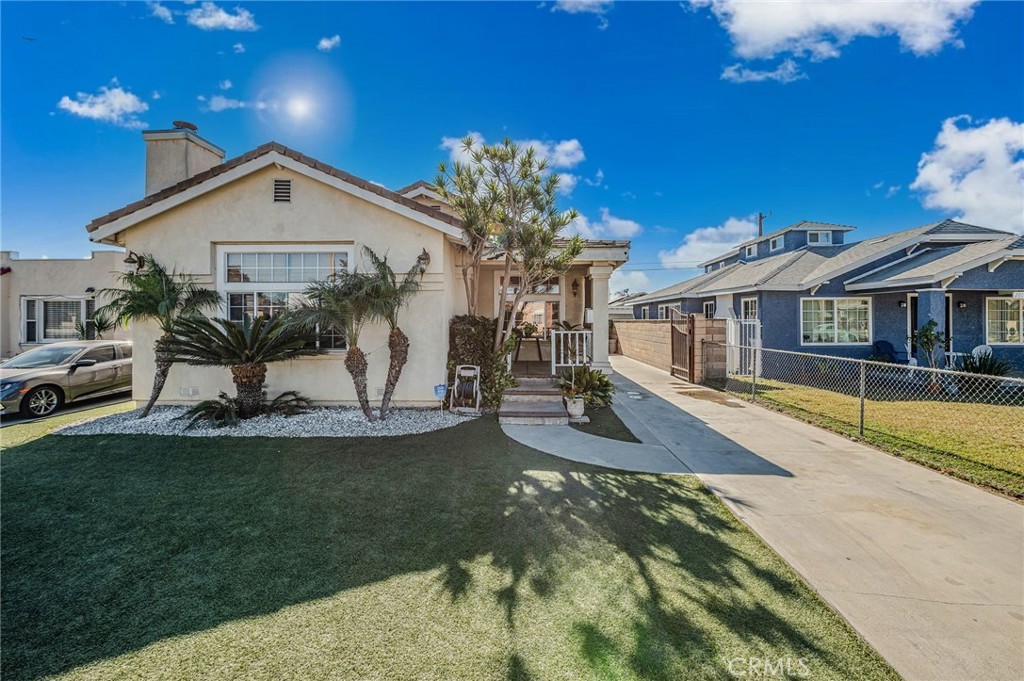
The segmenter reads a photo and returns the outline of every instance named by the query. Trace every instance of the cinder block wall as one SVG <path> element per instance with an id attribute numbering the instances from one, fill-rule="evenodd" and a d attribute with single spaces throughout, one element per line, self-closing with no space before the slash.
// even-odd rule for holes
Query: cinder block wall
<path id="1" fill-rule="evenodd" d="M 671 370 L 670 320 L 614 320 L 614 327 L 618 340 L 619 352 L 628 357 L 666 371 Z"/>

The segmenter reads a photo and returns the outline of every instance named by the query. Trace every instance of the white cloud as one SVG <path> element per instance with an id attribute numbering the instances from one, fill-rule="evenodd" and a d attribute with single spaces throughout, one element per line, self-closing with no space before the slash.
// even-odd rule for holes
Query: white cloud
<path id="1" fill-rule="evenodd" d="M 721 225 L 698 228 L 685 236 L 681 244 L 675 249 L 659 252 L 659 259 L 663 267 L 670 269 L 690 269 L 698 267 L 700 263 L 727 252 L 739 244 L 757 235 L 757 225 L 752 215 L 744 218 L 730 217 Z"/>
<path id="2" fill-rule="evenodd" d="M 147 6 L 149 7 L 152 16 L 161 20 L 168 24 L 175 24 L 171 10 L 157 2 L 147 2 Z"/>
<path id="3" fill-rule="evenodd" d="M 581 143 L 576 138 L 554 142 L 538 140 L 515 140 L 516 144 L 522 147 L 532 147 L 536 156 L 541 159 L 547 160 L 551 168 L 563 170 L 573 168 L 585 159 L 584 151 Z M 443 137 L 440 147 L 448 151 L 450 160 L 464 162 L 469 161 L 469 155 L 463 147 L 463 141 L 467 135 L 473 139 L 473 146 L 487 143 L 482 134 L 476 131 L 471 131 L 461 137 Z"/>
<path id="4" fill-rule="evenodd" d="M 1024 233 L 1024 124 L 1005 118 L 991 120 L 976 126 L 968 115 L 947 118 L 943 123 L 932 150 L 923 154 L 918 164 L 916 177 L 910 188 L 921 192 L 923 206 L 956 214 L 957 219 L 973 224 Z"/>
<path id="5" fill-rule="evenodd" d="M 186 14 L 188 23 L 203 30 L 257 31 L 260 27 L 256 24 L 253 14 L 244 8 L 236 7 L 233 14 L 223 9 L 212 2 L 203 2 L 199 7 L 188 10 Z"/>
<path id="6" fill-rule="evenodd" d="M 216 113 L 228 110 L 241 109 L 250 108 L 251 104 L 241 100 L 225 97 L 221 95 L 214 95 L 208 99 L 206 110 Z M 199 101 L 207 101 L 207 98 L 201 96 Z"/>
<path id="7" fill-rule="evenodd" d="M 598 28 L 602 30 L 606 29 L 609 24 L 606 14 L 611 10 L 614 3 L 613 0 L 556 0 L 556 1 L 551 11 L 559 11 L 572 14 L 583 13 L 588 13 L 596 15 L 598 22 Z"/>
<path id="8" fill-rule="evenodd" d="M 588 178 L 584 178 L 584 182 L 589 186 L 600 187 L 605 187 L 604 182 L 605 175 L 602 169 L 599 168 L 595 174 L 593 179 Z"/>
<path id="9" fill-rule="evenodd" d="M 871 186 L 873 187 L 872 188 L 876 190 L 880 189 L 885 185 L 885 181 L 880 181 Z"/>
<path id="10" fill-rule="evenodd" d="M 773 81 L 784 83 L 788 83 L 808 78 L 807 76 L 792 59 L 786 59 L 773 70 L 761 70 L 748 68 L 739 63 L 726 67 L 721 74 L 720 79 L 738 83 Z"/>
<path id="11" fill-rule="evenodd" d="M 569 173 L 562 172 L 558 174 L 559 180 L 558 192 L 565 196 L 571 195 L 579 181 L 579 176 Z"/>
<path id="12" fill-rule="evenodd" d="M 892 185 L 888 187 L 884 198 L 891 198 L 897 194 L 900 190 L 902 188 L 901 185 Z"/>
<path id="13" fill-rule="evenodd" d="M 859 37 L 898 36 L 901 48 L 917 55 L 935 54 L 947 45 L 963 46 L 958 37 L 958 24 L 967 22 L 972 16 L 974 7 L 981 0 L 934 0 L 927 2 L 866 2 L 859 0 L 832 0 L 828 2 L 797 1 L 793 2 L 752 2 L 741 0 L 689 0 L 693 7 L 709 7 L 719 22 L 730 34 L 736 54 L 744 59 L 769 58 L 782 54 L 811 57 L 816 60 L 838 57 L 841 48 Z"/>
<path id="14" fill-rule="evenodd" d="M 229 90 L 233 87 L 233 83 L 229 78 L 224 80 L 220 81 L 218 85 L 221 90 Z"/>
<path id="15" fill-rule="evenodd" d="M 328 37 L 322 37 L 317 44 L 317 48 L 319 51 L 328 52 L 336 48 L 340 45 L 340 35 L 336 34 L 334 36 Z"/>
<path id="16" fill-rule="evenodd" d="M 636 237 L 643 231 L 641 226 L 638 222 L 628 219 L 617 217 L 611 214 L 608 208 L 602 207 L 600 211 L 601 217 L 599 221 L 593 222 L 581 214 L 566 227 L 567 234 L 577 234 L 587 239 L 600 239 L 604 238 L 623 239 Z"/>
<path id="17" fill-rule="evenodd" d="M 233 45 L 233 49 L 234 53 L 238 54 L 245 53 L 246 49 L 244 45 L 240 42 Z"/>
<path id="18" fill-rule="evenodd" d="M 147 126 L 136 115 L 148 110 L 148 105 L 137 96 L 121 87 L 116 78 L 111 80 L 110 87 L 101 87 L 97 94 L 78 92 L 73 99 L 65 94 L 58 103 L 58 108 L 80 117 L 109 123 L 131 129 L 141 129 Z"/>
<path id="19" fill-rule="evenodd" d="M 651 284 L 649 276 L 645 272 L 639 271 L 625 271 L 618 269 L 612 273 L 609 283 L 609 290 L 612 297 L 616 293 L 627 289 L 633 293 L 637 293 L 649 290 Z"/>
<path id="20" fill-rule="evenodd" d="M 156 100 L 160 100 L 162 96 L 160 92 L 156 90 L 154 90 L 151 95 L 151 99 Z"/>

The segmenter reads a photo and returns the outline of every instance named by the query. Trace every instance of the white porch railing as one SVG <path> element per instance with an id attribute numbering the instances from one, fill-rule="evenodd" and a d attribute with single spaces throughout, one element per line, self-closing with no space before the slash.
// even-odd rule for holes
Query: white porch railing
<path id="1" fill-rule="evenodd" d="M 551 329 L 551 366 L 552 376 L 557 375 L 559 369 L 580 366 L 589 366 L 593 359 L 593 332 L 589 330 L 563 330 Z"/>

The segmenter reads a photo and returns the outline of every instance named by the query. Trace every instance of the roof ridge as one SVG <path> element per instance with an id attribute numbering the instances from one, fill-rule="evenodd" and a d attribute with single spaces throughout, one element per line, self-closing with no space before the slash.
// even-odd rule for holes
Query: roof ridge
<path id="1" fill-rule="evenodd" d="M 783 255 L 791 256 L 787 259 L 781 258 L 774 269 L 763 277 L 756 281 L 756 285 L 764 284 L 782 270 L 801 258 L 811 251 L 806 246 Z"/>

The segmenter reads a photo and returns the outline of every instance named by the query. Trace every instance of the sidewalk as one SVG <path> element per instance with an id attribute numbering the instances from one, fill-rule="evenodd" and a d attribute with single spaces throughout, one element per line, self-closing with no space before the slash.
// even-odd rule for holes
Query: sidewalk
<path id="1" fill-rule="evenodd" d="M 678 380 L 664 372 L 621 356 L 615 356 L 616 411 L 645 444 L 661 444 L 698 476 L 745 522 L 786 560 L 906 678 L 936 680 L 1024 679 L 1024 506 L 759 406 Z"/>

